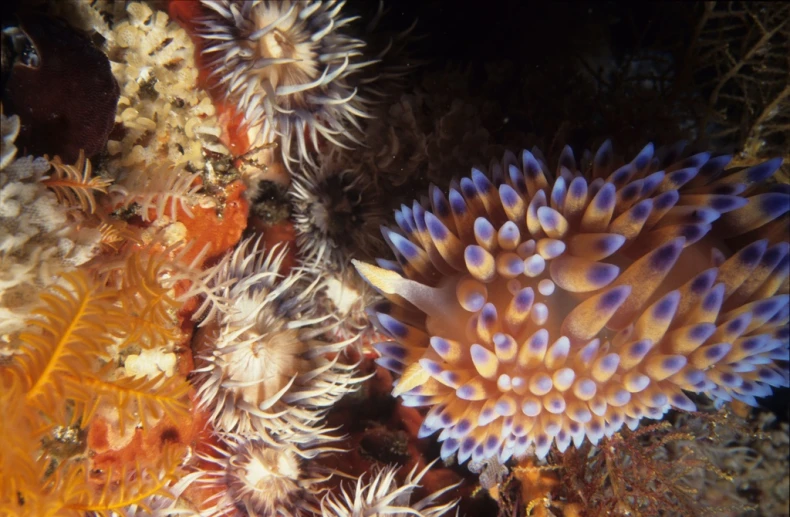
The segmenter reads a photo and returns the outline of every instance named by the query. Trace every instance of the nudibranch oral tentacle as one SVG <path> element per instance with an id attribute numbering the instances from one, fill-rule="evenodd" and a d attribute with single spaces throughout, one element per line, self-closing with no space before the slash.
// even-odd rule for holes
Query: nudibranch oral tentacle
<path id="1" fill-rule="evenodd" d="M 377 345 L 380 365 L 402 375 L 393 391 L 408 406 L 429 407 L 420 436 L 440 431 L 442 458 L 457 454 L 459 462 L 497 457 L 501 461 L 531 453 L 544 458 L 554 444 L 562 452 L 572 443 L 579 447 L 586 438 L 595 443 L 626 425 L 634 430 L 642 417 L 659 419 L 671 408 L 694 411 L 695 405 L 684 392 L 704 393 L 720 402 L 736 399 L 752 405 L 775 387 L 788 385 L 790 294 L 787 233 L 790 194 L 786 188 L 763 183 L 782 165 L 779 158 L 742 170 L 725 170 L 731 158 L 701 153 L 682 159 L 659 157 L 649 144 L 630 162 L 618 167 L 608 140 L 580 169 L 569 147 L 564 150 L 556 174 L 551 174 L 540 152 L 507 153 L 489 177 L 479 170 L 451 185 L 449 196 L 432 186 L 429 201 L 396 211 L 396 227 L 382 229 L 397 261 L 380 261 L 381 267 L 354 261 L 359 274 L 391 301 L 391 307 L 370 312 L 372 321 L 393 341 Z M 727 240 L 737 236 L 748 244 L 729 254 Z"/>

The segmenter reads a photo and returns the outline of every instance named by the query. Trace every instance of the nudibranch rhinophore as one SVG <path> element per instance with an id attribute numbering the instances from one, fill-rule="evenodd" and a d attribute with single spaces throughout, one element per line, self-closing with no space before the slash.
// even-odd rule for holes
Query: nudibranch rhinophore
<path id="1" fill-rule="evenodd" d="M 392 341 L 377 344 L 380 365 L 402 375 L 393 391 L 407 406 L 430 406 L 419 434 L 424 437 L 439 431 L 443 459 L 456 453 L 460 463 L 498 457 L 500 461 L 533 453 L 542 459 L 554 443 L 561 452 L 588 439 L 593 443 L 627 425 L 634 430 L 642 417 L 659 419 L 671 408 L 694 411 L 695 405 L 684 392 L 704 393 L 719 402 L 736 399 L 753 405 L 775 387 L 788 385 L 789 284 L 788 219 L 790 187 L 765 182 L 782 165 L 778 158 L 745 169 L 727 168 L 732 157 L 700 153 L 682 158 L 682 145 L 657 154 L 652 144 L 644 147 L 632 161 L 619 166 L 608 141 L 579 165 L 569 147 L 562 152 L 555 174 L 551 174 L 540 152 L 506 153 L 501 162 L 493 162 L 488 175 L 474 168 L 470 176 L 451 183 L 448 195 L 431 185 L 429 199 L 395 211 L 396 227 L 381 230 L 397 261 L 378 259 L 378 267 L 355 261 L 359 273 L 393 302 L 370 310 L 373 321 Z"/>
<path id="2" fill-rule="evenodd" d="M 343 32 L 355 18 L 340 15 L 345 2 L 336 1 L 316 2 L 257 0 L 200 0 L 207 13 L 197 23 L 197 36 L 204 41 L 202 50 L 209 72 L 208 79 L 236 107 L 252 134 L 251 143 L 255 146 L 269 145 L 279 140 L 286 166 L 305 160 L 312 164 L 309 148 L 317 149 L 321 138 L 341 147 L 347 147 L 347 140 L 355 141 L 348 128 L 361 129 L 358 119 L 367 117 L 366 108 L 368 102 L 359 93 L 353 75 L 375 61 L 362 61 L 364 42 Z"/>

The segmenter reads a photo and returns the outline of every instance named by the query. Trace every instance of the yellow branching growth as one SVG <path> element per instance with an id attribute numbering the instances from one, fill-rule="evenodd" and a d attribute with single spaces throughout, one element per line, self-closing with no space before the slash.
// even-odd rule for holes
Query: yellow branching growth
<path id="1" fill-rule="evenodd" d="M 138 227 L 133 227 L 124 221 L 105 217 L 99 217 L 100 222 L 98 229 L 101 235 L 100 240 L 100 245 L 103 253 L 117 253 L 126 243 L 132 243 L 139 244 L 141 240 L 139 235 L 140 231 Z"/>
<path id="2" fill-rule="evenodd" d="M 167 487 L 177 478 L 177 472 L 184 454 L 183 448 L 178 446 L 169 446 L 163 452 L 157 465 L 148 466 L 136 461 L 133 468 L 123 468 L 119 473 L 109 469 L 103 477 L 98 490 L 87 489 L 91 481 L 89 472 L 81 465 L 73 471 L 63 491 L 67 502 L 64 506 L 65 510 L 72 511 L 81 515 L 91 512 L 96 515 L 109 517 L 122 513 L 123 509 L 133 505 L 150 514 L 151 510 L 146 501 L 158 496 L 168 498 L 173 498 Z"/>
<path id="3" fill-rule="evenodd" d="M 92 167 L 90 161 L 85 158 L 84 152 L 80 151 L 79 157 L 76 163 L 72 165 L 63 163 L 57 155 L 50 163 L 54 172 L 43 183 L 55 193 L 60 203 L 79 208 L 84 212 L 93 214 L 96 210 L 95 192 L 107 193 L 107 188 L 113 181 L 99 176 L 92 178 Z"/>
<path id="4" fill-rule="evenodd" d="M 40 303 L 28 322 L 28 329 L 20 335 L 20 351 L 8 366 L 0 366 L 0 404 L 8 414 L 0 422 L 0 430 L 5 441 L 0 450 L 0 515 L 84 515 L 89 512 L 105 516 L 132 503 L 145 508 L 144 498 L 155 495 L 164 495 L 183 452 L 169 454 L 162 465 L 137 465 L 128 471 L 109 472 L 103 484 L 89 477 L 88 460 L 72 455 L 61 461 L 49 455 L 42 439 L 56 426 L 71 425 L 88 426 L 98 414 L 115 413 L 120 427 L 117 432 L 139 425 L 145 431 L 164 418 L 174 422 L 190 417 L 189 384 L 182 376 L 128 377 L 120 369 L 124 348 L 138 349 L 175 344 L 173 338 L 181 338 L 176 313 L 180 305 L 164 282 L 167 273 L 166 254 L 152 256 L 137 252 L 128 257 L 121 272 L 100 277 L 86 270 L 78 270 L 64 274 L 58 283 L 40 295 Z"/>
<path id="5" fill-rule="evenodd" d="M 167 446 L 156 465 L 146 465 L 138 460 L 131 468 L 126 467 L 118 471 L 110 469 L 97 479 L 92 474 L 86 462 L 74 462 L 61 471 L 57 471 L 44 480 L 24 480 L 15 486 L 16 492 L 12 499 L 0 498 L 0 515 L 48 517 L 83 517 L 88 514 L 109 517 L 125 514 L 124 509 L 132 506 L 151 514 L 150 502 L 155 497 L 173 499 L 168 487 L 177 478 L 181 460 L 184 454 L 183 446 Z"/>
<path id="6" fill-rule="evenodd" d="M 27 383 L 24 395 L 27 404 L 49 415 L 59 414 L 63 406 L 63 380 L 68 377 L 80 379 L 86 371 L 91 371 L 96 360 L 105 356 L 106 349 L 123 329 L 122 313 L 114 306 L 112 293 L 100 289 L 87 273 L 79 271 L 63 275 L 62 283 L 41 294 L 42 307 L 34 311 L 34 317 L 29 321 L 30 329 L 20 335 L 23 346 L 20 361 L 16 366 L 21 370 L 21 376 Z"/>
<path id="7" fill-rule="evenodd" d="M 31 452 L 38 447 L 35 429 L 36 423 L 28 417 L 25 408 L 22 383 L 11 372 L 4 370 L 0 379 L 0 405 L 3 409 L 4 417 L 0 419 L 0 431 L 3 441 L 0 454 L 0 515 L 11 514 L 10 509 L 18 498 L 34 500 L 36 488 L 45 473 L 42 466 L 32 461 Z"/>
<path id="8" fill-rule="evenodd" d="M 185 401 L 188 390 L 187 382 L 179 378 L 167 379 L 161 376 L 151 379 L 113 378 L 114 364 L 99 370 L 100 360 L 108 360 L 107 346 L 120 343 L 122 348 L 131 345 L 165 344 L 169 338 L 177 335 L 176 320 L 170 312 L 177 308 L 177 303 L 157 281 L 157 262 L 148 258 L 149 267 L 140 269 L 141 259 L 136 255 L 129 259 L 122 291 L 107 289 L 85 272 L 79 271 L 64 275 L 63 282 L 42 295 L 43 306 L 33 313 L 37 316 L 30 321 L 31 329 L 20 336 L 24 346 L 17 367 L 25 384 L 24 398 L 28 405 L 52 417 L 64 410 L 64 398 L 76 402 L 71 420 L 87 424 L 102 402 L 111 402 L 122 418 L 138 420 L 142 423 L 166 416 L 175 420 L 188 414 L 188 405 Z"/>
<path id="9" fill-rule="evenodd" d="M 174 422 L 188 414 L 189 406 L 187 397 L 190 387 L 186 380 L 179 376 L 175 376 L 168 378 L 161 374 L 151 379 L 143 377 L 138 379 L 123 377 L 110 381 L 108 373 L 86 376 L 78 381 L 74 379 L 67 379 L 69 396 L 77 403 L 78 411 L 84 421 L 89 421 L 99 407 L 103 405 L 117 408 L 119 415 L 119 426 L 122 434 L 128 421 L 139 422 L 144 430 L 149 427 L 149 421 L 157 421 L 164 417 Z"/>
<path id="10" fill-rule="evenodd" d="M 128 333 L 125 341 L 130 344 L 135 344 L 143 348 L 153 348 L 178 339 L 180 333 L 176 325 L 175 313 L 182 304 L 174 296 L 170 287 L 162 284 L 162 277 L 168 273 L 168 262 L 167 253 L 150 254 L 132 253 L 126 260 L 120 287 L 121 292 L 126 293 L 121 299 L 123 310 L 128 322 Z"/>

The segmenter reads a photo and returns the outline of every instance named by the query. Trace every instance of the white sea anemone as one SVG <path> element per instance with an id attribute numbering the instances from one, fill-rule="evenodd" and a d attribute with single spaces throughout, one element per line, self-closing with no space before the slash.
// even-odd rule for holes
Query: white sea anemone
<path id="1" fill-rule="evenodd" d="M 294 177 L 290 192 L 293 200 L 293 216 L 299 250 L 303 262 L 311 267 L 340 271 L 345 270 L 352 258 L 372 258 L 384 251 L 384 242 L 378 235 L 380 226 L 386 221 L 384 208 L 375 188 L 367 176 L 358 171 L 341 168 L 329 163 L 316 168 L 304 168 Z"/>
<path id="2" fill-rule="evenodd" d="M 355 19 L 340 15 L 345 2 L 329 1 L 302 2 L 261 0 L 200 0 L 208 14 L 199 21 L 198 36 L 206 41 L 202 49 L 211 71 L 209 77 L 243 116 L 252 136 L 251 142 L 254 147 L 271 144 L 279 139 L 286 165 L 290 168 L 291 162 L 311 161 L 308 146 L 317 150 L 321 138 L 345 148 L 344 140 L 356 140 L 348 132 L 348 123 L 359 130 L 358 117 L 367 117 L 365 110 L 366 101 L 357 92 L 352 75 L 373 61 L 360 61 L 365 43 L 343 33 L 342 29 Z M 296 158 L 291 154 L 294 141 L 297 147 Z"/>
<path id="3" fill-rule="evenodd" d="M 356 336 L 355 347 L 364 348 L 380 338 L 367 315 L 368 307 L 377 302 L 383 302 L 382 298 L 363 280 L 352 267 L 341 271 L 328 271 L 324 268 L 302 268 L 303 285 L 310 285 L 317 282 L 311 305 L 313 309 L 312 315 L 317 317 L 326 316 L 328 330 L 325 337 L 329 340 L 345 340 Z"/>
<path id="4" fill-rule="evenodd" d="M 306 304 L 310 299 L 315 286 L 311 285 L 296 294 L 294 287 L 299 281 L 299 272 L 283 278 L 279 273 L 285 256 L 285 248 L 275 248 L 267 253 L 259 240 L 246 239 L 215 267 L 214 285 L 218 296 L 233 302 L 229 309 L 212 309 L 202 323 L 198 338 L 196 379 L 200 407 L 211 408 L 211 420 L 217 430 L 243 434 L 256 433 L 270 443 L 287 442 L 301 444 L 330 439 L 320 424 L 326 410 L 346 394 L 354 390 L 362 378 L 355 377 L 356 366 L 339 363 L 340 352 L 356 338 L 332 344 L 316 339 L 326 332 L 322 319 L 306 319 Z"/>
<path id="5" fill-rule="evenodd" d="M 247 440 L 239 436 L 223 436 L 227 449 L 215 447 L 212 454 L 200 454 L 201 458 L 218 468 L 204 469 L 197 483 L 206 488 L 218 488 L 215 494 L 206 500 L 201 515 L 214 516 L 226 516 L 244 512 L 251 517 L 295 517 L 311 514 L 317 510 L 318 485 L 330 477 L 331 473 L 311 461 L 305 461 L 332 449 L 320 448 L 302 450 L 291 445 L 273 446 L 255 438 Z"/>
<path id="6" fill-rule="evenodd" d="M 321 501 L 321 516 L 326 517 L 363 517 L 383 515 L 395 517 L 437 517 L 443 515 L 454 508 L 458 501 L 456 500 L 445 503 L 439 501 L 440 497 L 459 485 L 451 485 L 429 495 L 419 501 L 411 502 L 414 492 L 420 488 L 420 481 L 431 466 L 430 464 L 418 473 L 416 464 L 399 487 L 396 478 L 397 466 L 389 466 L 377 472 L 367 484 L 363 483 L 364 475 L 359 478 L 352 493 L 348 493 L 344 488 L 339 495 L 327 493 Z"/>

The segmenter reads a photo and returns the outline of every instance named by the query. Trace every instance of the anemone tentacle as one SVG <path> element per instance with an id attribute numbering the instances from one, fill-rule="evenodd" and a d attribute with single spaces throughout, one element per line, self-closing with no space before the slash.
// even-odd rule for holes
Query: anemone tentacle
<path id="1" fill-rule="evenodd" d="M 411 501 L 413 493 L 420 487 L 419 482 L 432 466 L 432 463 L 418 472 L 416 465 L 408 474 L 403 483 L 399 485 L 396 480 L 397 467 L 391 466 L 379 470 L 367 484 L 363 482 L 364 476 L 360 476 L 351 494 L 344 489 L 341 494 L 327 493 L 323 498 L 320 505 L 322 517 L 358 517 L 374 515 L 390 515 L 394 517 L 438 517 L 446 514 L 454 508 L 458 501 L 440 502 L 444 495 L 458 486 L 457 484 L 448 486 L 417 501 Z"/>
<path id="2" fill-rule="evenodd" d="M 402 375 L 392 394 L 401 396 L 405 405 L 430 407 L 419 435 L 439 434 L 443 459 L 457 453 L 459 462 L 497 457 L 502 461 L 532 453 L 544 458 L 554 443 L 560 452 L 587 439 L 595 443 L 626 425 L 634 429 L 642 418 L 660 419 L 671 408 L 694 411 L 695 405 L 684 392 L 705 393 L 719 403 L 735 399 L 749 404 L 790 382 L 788 371 L 790 303 L 788 225 L 790 195 L 784 186 L 765 183 L 782 164 L 779 158 L 746 169 L 727 169 L 730 158 L 701 153 L 677 160 L 678 153 L 657 153 L 650 143 L 631 162 L 618 166 L 609 141 L 578 166 L 570 147 L 564 150 L 553 175 L 539 151 L 505 154 L 501 162 L 493 162 L 488 175 L 474 168 L 470 176 L 452 182 L 448 194 L 432 185 L 428 200 L 395 211 L 396 227 L 381 230 L 397 261 L 379 261 L 379 267 L 355 261 L 358 272 L 392 302 L 388 309 L 371 309 L 372 322 L 392 341 L 377 344 L 380 365 Z M 729 249 L 737 235 L 740 249 Z"/>

